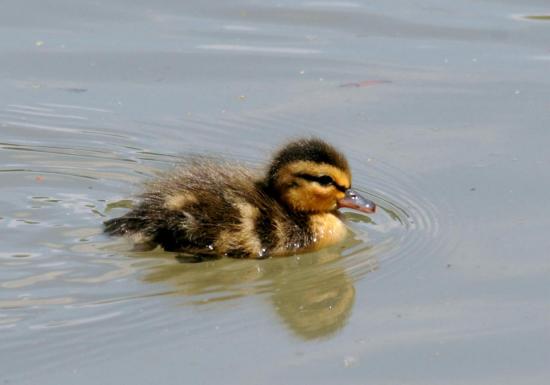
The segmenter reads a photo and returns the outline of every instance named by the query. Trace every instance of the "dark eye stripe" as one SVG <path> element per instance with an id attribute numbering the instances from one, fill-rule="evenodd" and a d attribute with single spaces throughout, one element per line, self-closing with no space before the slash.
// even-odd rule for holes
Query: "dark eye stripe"
<path id="1" fill-rule="evenodd" d="M 325 176 L 321 176 L 321 177 L 309 174 L 301 173 L 297 174 L 295 174 L 295 176 L 305 180 L 316 182 L 317 182 L 322 185 L 328 185 L 332 183 L 334 183 L 333 182 L 332 178 Z"/>
<path id="2" fill-rule="evenodd" d="M 295 174 L 295 176 L 305 180 L 312 181 L 319 183 L 321 185 L 325 186 L 332 185 L 337 189 L 340 191 L 344 192 L 348 189 L 343 186 L 336 183 L 331 177 L 326 175 L 320 176 L 310 175 L 312 174 L 298 173 L 300 174 Z"/>

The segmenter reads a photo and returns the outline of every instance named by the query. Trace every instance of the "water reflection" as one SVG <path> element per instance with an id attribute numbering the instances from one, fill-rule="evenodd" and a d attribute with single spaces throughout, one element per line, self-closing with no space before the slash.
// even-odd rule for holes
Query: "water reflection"
<path id="1" fill-rule="evenodd" d="M 306 339 L 311 339 L 333 335 L 343 327 L 351 314 L 355 299 L 355 289 L 351 279 L 341 267 L 331 272 L 330 277 L 322 274 L 314 276 L 312 285 L 302 288 L 298 279 L 287 283 L 280 276 L 273 285 L 278 288 L 271 297 L 278 314 L 287 326 L 298 335 Z"/>
<path id="2" fill-rule="evenodd" d="M 344 247 L 327 249 L 319 252 L 290 257 L 264 260 L 233 260 L 228 258 L 200 263 L 182 263 L 168 257 L 162 258 L 162 263 L 151 267 L 142 278 L 149 283 L 168 283 L 171 294 L 187 297 L 184 303 L 199 306 L 256 294 L 268 299 L 273 306 L 276 313 L 287 327 L 298 336 L 304 339 L 314 339 L 331 336 L 343 327 L 351 314 L 355 299 L 355 290 L 352 278 L 348 275 L 343 261 L 342 250 L 363 243 L 352 238 Z M 375 260 L 374 256 L 365 253 L 365 258 Z M 145 255 L 145 253 L 136 253 L 136 255 Z M 377 263 L 372 263 L 374 269 Z"/>

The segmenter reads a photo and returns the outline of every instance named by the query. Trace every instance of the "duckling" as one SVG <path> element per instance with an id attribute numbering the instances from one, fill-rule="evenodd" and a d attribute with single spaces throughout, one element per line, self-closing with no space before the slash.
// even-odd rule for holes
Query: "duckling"
<path id="1" fill-rule="evenodd" d="M 276 153 L 266 173 L 262 176 L 242 166 L 204 157 L 192 157 L 185 159 L 179 167 L 156 180 L 148 183 L 139 203 L 125 215 L 105 222 L 105 232 L 111 235 L 128 235 L 143 244 L 162 246 L 167 251 L 175 251 L 190 254 L 212 256 L 227 256 L 237 258 L 262 258 L 287 255 L 315 250 L 338 243 L 345 237 L 347 230 L 337 209 L 349 208 L 368 213 L 375 213 L 375 204 L 351 189 L 351 172 L 346 158 L 332 146 L 317 138 L 297 140 L 288 144 Z"/>

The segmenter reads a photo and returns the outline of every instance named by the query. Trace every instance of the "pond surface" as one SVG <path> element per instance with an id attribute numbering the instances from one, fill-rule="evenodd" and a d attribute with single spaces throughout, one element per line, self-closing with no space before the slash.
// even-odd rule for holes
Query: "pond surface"
<path id="1" fill-rule="evenodd" d="M 546 0 L 510 1 L 264 1 L 45 1 L 6 2 L 0 15 L 0 380 L 4 384 L 310 384 L 547 384 L 550 377 L 550 237 L 550 150 L 550 9 Z M 143 182 L 172 167 L 189 152 L 222 155 L 260 168 L 278 146 L 293 137 L 319 135 L 342 150 L 351 162 L 356 188 L 377 202 L 381 210 L 369 216 L 345 213 L 352 235 L 343 244 L 315 253 L 261 261 L 223 259 L 198 264 L 180 263 L 172 252 L 134 252 L 128 240 L 104 236 L 101 223 L 126 211 Z"/>

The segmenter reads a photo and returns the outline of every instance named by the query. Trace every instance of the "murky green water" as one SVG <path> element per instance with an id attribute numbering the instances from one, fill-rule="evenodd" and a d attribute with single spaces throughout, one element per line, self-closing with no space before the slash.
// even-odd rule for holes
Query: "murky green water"
<path id="1" fill-rule="evenodd" d="M 182 383 L 267 384 L 546 384 L 550 375 L 550 312 L 549 207 L 550 47 L 549 5 L 544 1 L 423 2 L 278 2 L 162 1 L 154 3 L 120 1 L 110 2 L 54 1 L 6 2 L 0 15 L 0 328 L 0 381 L 7 384 L 178 384 Z M 344 244 L 316 253 L 263 261 L 220 260 L 198 264 L 180 263 L 171 252 L 133 252 L 127 241 L 102 235 L 102 222 L 125 211 L 142 182 L 173 166 L 181 154 L 196 152 L 221 155 L 259 166 L 267 161 L 272 150 L 287 139 L 312 134 L 324 137 L 346 153 L 354 171 L 354 186 L 376 201 L 382 210 L 369 217 L 346 213 L 353 234 Z"/>

